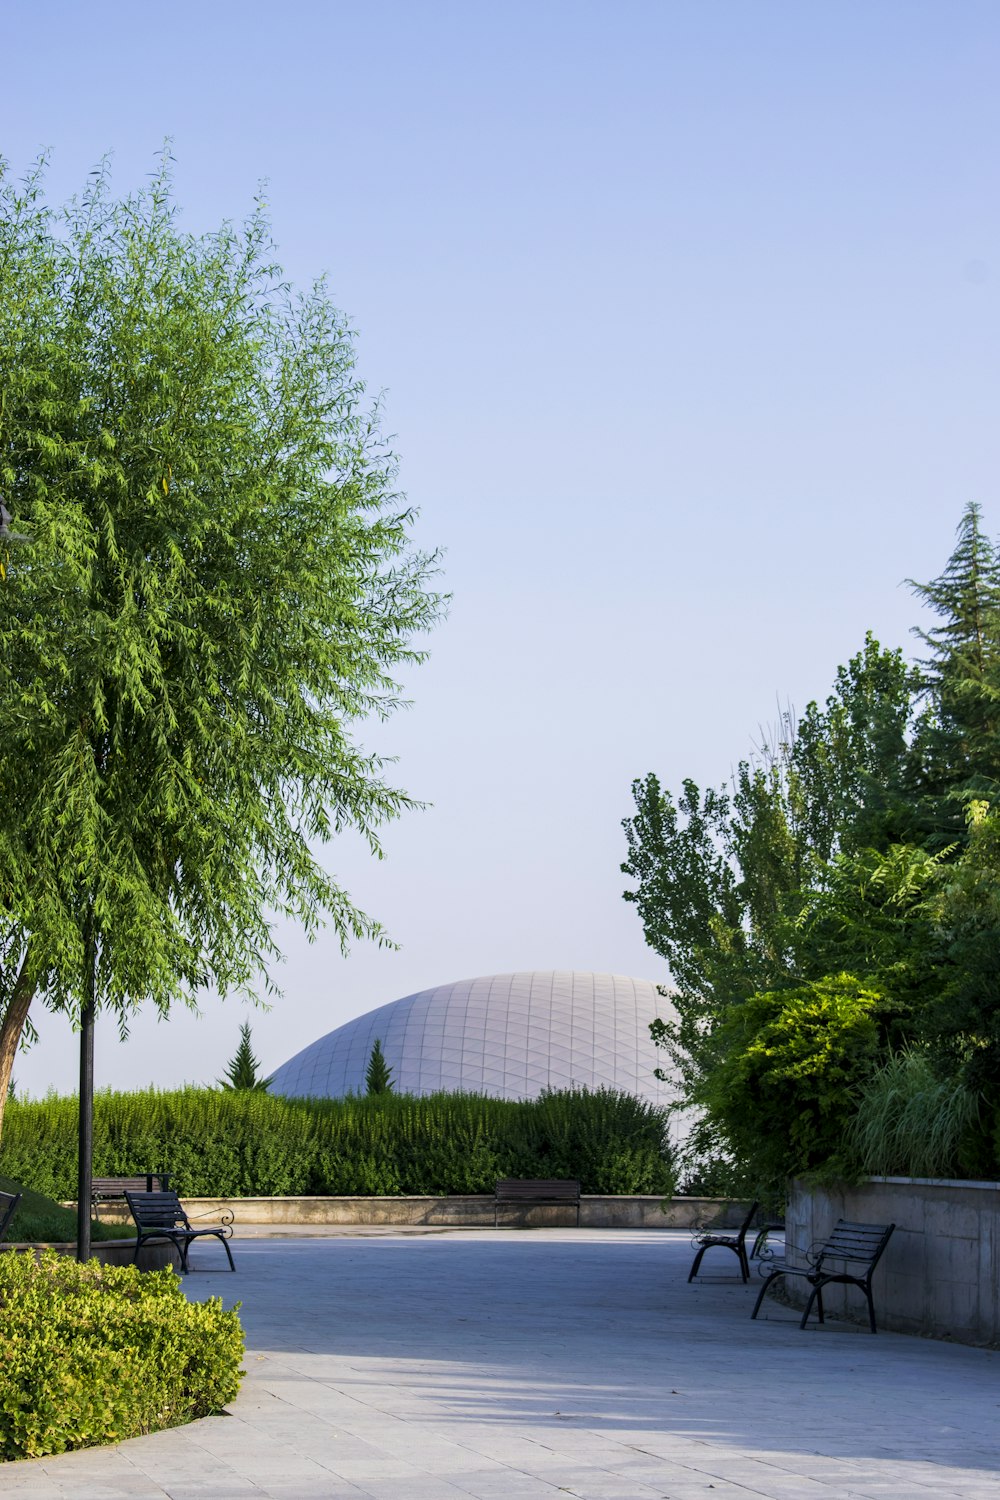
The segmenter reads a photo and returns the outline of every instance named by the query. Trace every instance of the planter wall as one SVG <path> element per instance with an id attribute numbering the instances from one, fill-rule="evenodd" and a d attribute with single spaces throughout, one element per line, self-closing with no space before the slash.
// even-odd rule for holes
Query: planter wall
<path id="1" fill-rule="evenodd" d="M 898 1178 L 871 1178 L 857 1186 L 813 1187 L 799 1181 L 791 1182 L 786 1223 L 786 1247 L 789 1260 L 804 1264 L 807 1247 L 824 1239 L 838 1217 L 860 1222 L 895 1223 L 896 1229 L 872 1281 L 878 1327 L 974 1344 L 1000 1346 L 1000 1183 Z M 823 1294 L 830 1314 L 867 1322 L 863 1296 L 857 1289 L 832 1287 Z M 800 1281 L 786 1282 L 789 1300 L 803 1306 Z"/>
<path id="2" fill-rule="evenodd" d="M 92 1242 L 91 1257 L 106 1265 L 124 1265 L 133 1263 L 135 1241 L 134 1236 L 130 1239 Z M 169 1243 L 157 1243 L 142 1246 L 136 1262 L 139 1270 L 157 1270 L 172 1266 L 179 1271 L 180 1255 Z M 1 1245 L 0 1250 L 38 1253 L 43 1249 L 53 1249 L 61 1254 L 76 1255 L 76 1242 L 49 1243 L 44 1245 L 24 1242 L 14 1242 Z"/>

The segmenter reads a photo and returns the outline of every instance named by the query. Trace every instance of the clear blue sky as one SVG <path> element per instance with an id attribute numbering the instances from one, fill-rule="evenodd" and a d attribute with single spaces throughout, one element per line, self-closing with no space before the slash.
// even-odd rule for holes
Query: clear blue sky
<path id="1" fill-rule="evenodd" d="M 352 842 L 330 847 L 329 865 L 403 945 L 398 954 L 360 948 L 344 961 L 331 938 L 310 947 L 287 931 L 282 1002 L 252 1019 L 257 1050 L 269 1066 L 353 1015 L 425 985 L 511 968 L 575 967 L 665 977 L 619 893 L 630 780 L 654 768 L 667 783 L 721 780 L 783 700 L 804 708 L 871 628 L 888 645 L 906 644 L 917 611 L 901 580 L 941 570 L 963 505 L 976 498 L 997 530 L 1000 61 L 1000 9 L 991 2 L 702 0 L 637 3 L 214 3 L 21 3 L 6 9 L 0 146 L 17 172 L 51 146 L 50 196 L 66 198 L 107 150 L 122 193 L 140 182 L 165 136 L 173 139 L 178 197 L 194 230 L 243 214 L 263 177 L 286 270 L 300 283 L 323 271 L 359 333 L 359 361 L 372 393 L 381 390 L 423 542 L 443 546 L 453 612 L 409 686 L 415 707 L 367 738 L 398 757 L 401 784 L 434 805 L 389 832 L 386 862 L 374 866 Z M 212 1080 L 234 1049 L 243 1007 L 233 1002 L 162 1027 L 141 1018 L 124 1046 L 106 1021 L 98 1031 L 98 1080 L 113 1084 Z M 63 1020 L 42 1018 L 42 1041 L 14 1070 L 22 1089 L 73 1086 L 74 1048 Z"/>

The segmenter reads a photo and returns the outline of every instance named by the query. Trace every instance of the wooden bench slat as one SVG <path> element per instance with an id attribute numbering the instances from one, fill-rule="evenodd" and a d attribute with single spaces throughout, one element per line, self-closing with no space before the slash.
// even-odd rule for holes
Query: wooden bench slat
<path id="1" fill-rule="evenodd" d="M 500 1206 L 508 1204 L 533 1204 L 539 1206 L 575 1206 L 577 1227 L 580 1219 L 580 1181 L 568 1179 L 503 1179 L 497 1181 L 495 1187 L 495 1227 L 497 1226 Z"/>
<path id="2" fill-rule="evenodd" d="M 170 1175 L 164 1172 L 157 1173 L 147 1172 L 130 1176 L 96 1176 L 91 1178 L 91 1203 L 95 1204 L 101 1201 L 109 1201 L 123 1200 L 128 1192 L 143 1192 L 169 1190 Z"/>

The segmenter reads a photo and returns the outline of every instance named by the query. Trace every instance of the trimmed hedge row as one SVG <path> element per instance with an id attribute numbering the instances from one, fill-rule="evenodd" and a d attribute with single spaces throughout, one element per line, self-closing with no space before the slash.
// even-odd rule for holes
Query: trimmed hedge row
<path id="1" fill-rule="evenodd" d="M 0 1459 L 41 1456 L 120 1440 L 177 1425 L 218 1411 L 237 1395 L 244 1338 L 236 1311 L 225 1311 L 218 1297 L 199 1304 L 188 1302 L 173 1271 L 141 1272 L 132 1267 L 106 1267 L 93 1260 L 83 1265 L 49 1250 L 36 1259 L 31 1253 L 7 1252 L 0 1256 L 0 1319 L 3 1329 L 3 1359 L 0 1365 Z"/>
<path id="2" fill-rule="evenodd" d="M 187 1088 L 172 1092 L 100 1093 L 94 1103 L 94 1170 L 97 1175 L 120 1175 L 145 1170 L 169 1170 L 180 1196 L 394 1195 L 492 1192 L 498 1177 L 566 1177 L 580 1178 L 584 1193 L 670 1194 L 675 1184 L 674 1162 L 666 1137 L 664 1112 L 630 1095 L 609 1091 L 568 1090 L 521 1102 L 468 1094 L 437 1094 L 425 1098 L 387 1094 L 339 1100 L 292 1100 L 261 1093 Z M 75 1196 L 77 1104 L 73 1096 L 8 1102 L 0 1151 L 0 1171 L 58 1199 Z"/>

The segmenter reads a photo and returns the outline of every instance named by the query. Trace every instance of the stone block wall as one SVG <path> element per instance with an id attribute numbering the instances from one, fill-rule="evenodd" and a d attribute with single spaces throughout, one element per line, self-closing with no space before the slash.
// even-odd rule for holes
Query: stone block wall
<path id="1" fill-rule="evenodd" d="M 898 1178 L 871 1178 L 856 1186 L 815 1187 L 796 1180 L 790 1186 L 785 1247 L 790 1261 L 803 1263 L 808 1246 L 825 1238 L 838 1218 L 860 1222 L 895 1223 L 896 1229 L 872 1281 L 878 1327 L 981 1345 L 1000 1346 L 1000 1183 Z M 867 1321 L 863 1295 L 856 1289 L 831 1287 L 823 1296 L 830 1314 Z M 790 1300 L 802 1306 L 801 1282 L 786 1282 Z"/>

